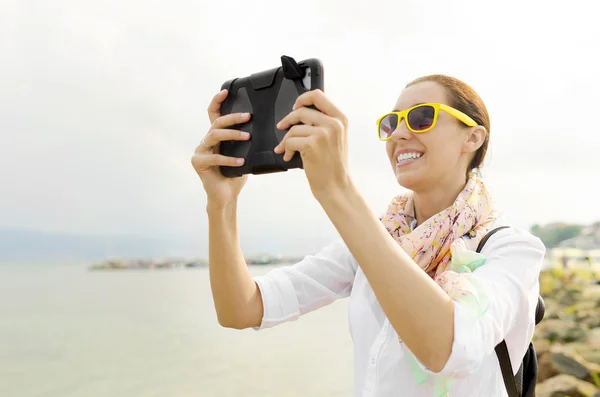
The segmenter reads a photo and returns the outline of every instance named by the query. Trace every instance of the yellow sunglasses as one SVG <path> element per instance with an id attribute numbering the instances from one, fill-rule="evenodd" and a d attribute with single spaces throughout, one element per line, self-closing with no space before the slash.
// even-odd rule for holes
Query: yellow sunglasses
<path id="1" fill-rule="evenodd" d="M 451 115 L 470 127 L 478 125 L 473 119 L 462 112 L 456 109 L 446 105 L 438 103 L 427 103 L 420 104 L 399 112 L 391 112 L 384 115 L 377 120 L 378 137 L 382 141 L 390 140 L 392 135 L 399 126 L 403 119 L 405 119 L 407 128 L 412 132 L 416 134 L 426 133 L 435 127 L 438 118 L 439 110 L 443 111 Z"/>

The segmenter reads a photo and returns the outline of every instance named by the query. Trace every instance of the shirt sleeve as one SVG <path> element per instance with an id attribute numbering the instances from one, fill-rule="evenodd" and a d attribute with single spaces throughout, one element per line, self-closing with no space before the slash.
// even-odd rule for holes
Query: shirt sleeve
<path id="1" fill-rule="evenodd" d="M 258 330 L 272 327 L 281 323 L 294 320 L 304 314 L 329 304 L 338 299 L 349 297 L 358 265 L 342 239 L 337 239 L 325 247 L 315 255 L 308 255 L 301 261 L 293 265 L 274 269 L 262 276 L 255 276 L 254 280 L 261 291 L 264 312 L 261 325 L 253 329 Z"/>
<path id="2" fill-rule="evenodd" d="M 418 366 L 427 374 L 448 379 L 463 378 L 473 373 L 487 356 L 494 353 L 494 348 L 511 332 L 522 336 L 517 340 L 525 342 L 528 335 L 533 333 L 535 321 L 535 313 L 539 291 L 539 275 L 542 268 L 545 248 L 540 239 L 523 230 L 508 229 L 496 233 L 486 244 L 481 252 L 486 258 L 485 264 L 477 268 L 473 273 L 468 275 L 471 280 L 479 285 L 480 292 L 485 291 L 486 297 L 490 304 L 488 308 L 482 316 L 476 316 L 466 305 L 454 300 L 454 339 L 450 356 L 444 368 L 439 372 L 433 372 L 417 361 Z M 518 368 L 521 358 L 514 353 L 524 351 L 520 346 L 509 346 L 509 352 L 513 353 L 511 359 L 514 369 Z"/>

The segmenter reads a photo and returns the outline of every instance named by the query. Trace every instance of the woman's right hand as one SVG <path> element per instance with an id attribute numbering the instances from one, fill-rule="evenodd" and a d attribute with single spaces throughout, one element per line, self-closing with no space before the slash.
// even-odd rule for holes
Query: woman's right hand
<path id="1" fill-rule="evenodd" d="M 196 148 L 191 160 L 193 166 L 202 181 L 209 202 L 218 205 L 223 205 L 236 200 L 247 179 L 247 174 L 241 177 L 231 178 L 223 176 L 219 170 L 219 166 L 242 166 L 245 160 L 221 155 L 218 149 L 221 141 L 236 140 L 245 141 L 251 137 L 248 133 L 237 130 L 226 129 L 230 126 L 247 122 L 250 118 L 249 114 L 236 113 L 222 116 L 220 108 L 228 93 L 225 89 L 214 97 L 208 108 L 208 113 L 211 125 L 208 132 Z"/>

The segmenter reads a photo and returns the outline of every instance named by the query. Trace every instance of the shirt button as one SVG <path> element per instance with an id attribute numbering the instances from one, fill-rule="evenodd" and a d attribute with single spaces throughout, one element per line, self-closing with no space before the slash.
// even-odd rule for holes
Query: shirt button
<path id="1" fill-rule="evenodd" d="M 371 364 L 375 364 L 375 358 L 372 358 L 371 360 Z"/>

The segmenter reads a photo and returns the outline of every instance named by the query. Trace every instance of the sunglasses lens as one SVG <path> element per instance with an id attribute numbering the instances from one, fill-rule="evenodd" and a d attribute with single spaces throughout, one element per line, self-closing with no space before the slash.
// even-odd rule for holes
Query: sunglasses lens
<path id="1" fill-rule="evenodd" d="M 421 131 L 425 130 L 429 128 L 433 125 L 435 113 L 435 109 L 430 106 L 421 106 L 410 111 L 408 115 L 408 123 L 411 128 L 416 131 Z"/>
<path id="2" fill-rule="evenodd" d="M 380 123 L 379 130 L 379 135 L 381 139 L 388 139 L 392 135 L 396 128 L 398 123 L 398 116 L 395 114 L 389 114 L 382 119 Z"/>

